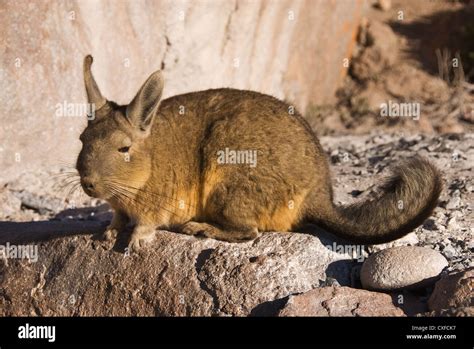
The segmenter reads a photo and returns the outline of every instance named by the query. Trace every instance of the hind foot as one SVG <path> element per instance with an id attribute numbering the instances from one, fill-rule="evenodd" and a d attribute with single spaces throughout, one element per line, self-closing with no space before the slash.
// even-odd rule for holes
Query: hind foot
<path id="1" fill-rule="evenodd" d="M 206 237 L 229 242 L 243 242 L 255 239 L 258 235 L 258 231 L 257 228 L 250 229 L 246 230 L 226 229 L 222 229 L 211 224 L 190 221 L 181 226 L 181 232 L 188 235 L 201 235 Z"/>

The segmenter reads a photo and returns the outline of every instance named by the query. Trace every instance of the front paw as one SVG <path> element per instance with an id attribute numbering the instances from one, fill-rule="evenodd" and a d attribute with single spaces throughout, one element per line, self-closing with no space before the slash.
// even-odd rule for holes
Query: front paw
<path id="1" fill-rule="evenodd" d="M 113 242 L 117 237 L 119 232 L 117 228 L 113 228 L 109 226 L 106 230 L 102 235 L 101 237 L 103 241 L 109 242 Z"/>
<path id="2" fill-rule="evenodd" d="M 152 227 L 147 227 L 138 226 L 134 230 L 131 236 L 130 241 L 128 245 L 128 252 L 137 252 L 139 251 L 154 239 L 155 235 L 155 229 Z"/>
<path id="3" fill-rule="evenodd" d="M 114 245 L 116 239 L 119 233 L 119 229 L 108 226 L 104 232 L 99 234 L 97 238 L 97 239 L 100 243 L 101 246 L 107 250 L 111 250 Z"/>

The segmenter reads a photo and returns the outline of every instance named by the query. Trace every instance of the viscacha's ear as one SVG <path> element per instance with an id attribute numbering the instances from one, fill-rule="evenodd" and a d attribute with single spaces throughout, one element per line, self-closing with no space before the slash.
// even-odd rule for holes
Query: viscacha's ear
<path id="1" fill-rule="evenodd" d="M 88 55 L 84 58 L 83 69 L 84 79 L 88 100 L 89 103 L 94 105 L 96 111 L 106 104 L 106 99 L 102 95 L 99 89 L 91 71 L 91 67 L 93 60 L 92 55 Z"/>
<path id="2" fill-rule="evenodd" d="M 157 71 L 148 78 L 132 101 L 127 107 L 126 113 L 127 117 L 131 123 L 133 125 L 140 130 L 147 133 L 151 127 L 154 116 L 160 103 L 164 84 L 164 80 L 161 71 Z"/>

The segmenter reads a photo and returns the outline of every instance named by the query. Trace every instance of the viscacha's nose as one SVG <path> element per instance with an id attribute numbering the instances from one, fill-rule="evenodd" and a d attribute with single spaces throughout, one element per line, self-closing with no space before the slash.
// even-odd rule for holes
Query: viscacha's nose
<path id="1" fill-rule="evenodd" d="M 86 193 L 91 194 L 94 190 L 95 189 L 94 184 L 90 177 L 85 177 L 81 179 L 82 185 Z"/>

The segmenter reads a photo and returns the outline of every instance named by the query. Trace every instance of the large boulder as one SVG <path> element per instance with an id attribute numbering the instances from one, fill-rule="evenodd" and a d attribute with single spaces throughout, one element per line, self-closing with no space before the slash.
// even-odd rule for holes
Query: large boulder
<path id="1" fill-rule="evenodd" d="M 47 240 L 38 242 L 38 255 L 30 261 L 25 259 L 3 258 L 0 262 L 0 316 L 25 316 L 29 315 L 54 316 L 182 316 L 187 315 L 200 316 L 219 315 L 223 316 L 274 315 L 282 305 L 283 299 L 291 294 L 305 292 L 319 286 L 329 277 L 338 280 L 340 284 L 349 285 L 352 261 L 348 255 L 331 252 L 319 238 L 310 235 L 294 233 L 267 233 L 252 241 L 240 244 L 235 244 L 206 239 L 202 239 L 160 230 L 152 243 L 137 254 L 122 253 L 119 241 L 114 249 L 108 250 L 102 242 L 89 235 L 47 236 Z M 16 240 L 9 235 L 9 244 L 29 244 L 28 239 Z"/>
<path id="2" fill-rule="evenodd" d="M 48 0 L 32 2 L 23 0 L 2 2 L 0 21 L 2 25 L 0 65 L 0 114 L 2 118 L 0 157 L 3 176 L 8 168 L 12 177 L 25 168 L 51 167 L 61 161 L 70 161 L 80 148 L 78 136 L 86 122 L 85 115 L 78 104 L 86 102 L 82 76 L 82 61 L 85 55 L 91 53 L 95 60 L 93 70 L 97 81 L 105 96 L 119 103 L 129 103 L 140 86 L 153 71 L 162 68 L 166 80 L 164 97 L 208 88 L 231 87 L 261 91 L 293 102 L 302 112 L 309 103 L 326 103 L 335 99 L 334 95 L 345 75 L 347 68 L 343 66 L 343 60 L 351 56 L 355 35 L 363 10 L 364 1 L 236 1 L 190 0 L 168 1 L 120 1 L 90 0 L 69 2 Z"/>

